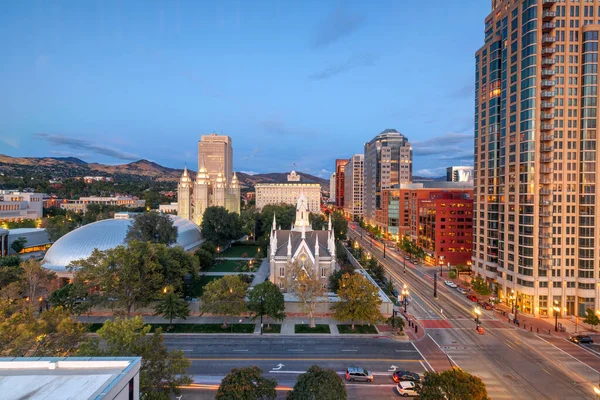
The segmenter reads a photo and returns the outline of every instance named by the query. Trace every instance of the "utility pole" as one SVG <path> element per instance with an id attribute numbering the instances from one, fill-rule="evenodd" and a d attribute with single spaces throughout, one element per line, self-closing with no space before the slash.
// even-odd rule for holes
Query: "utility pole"
<path id="1" fill-rule="evenodd" d="M 433 294 L 434 298 L 437 298 L 437 274 L 434 274 L 434 285 L 433 290 L 434 290 Z"/>
<path id="2" fill-rule="evenodd" d="M 386 256 L 386 249 L 385 240 L 384 238 L 383 245 L 383 257 L 385 260 Z"/>

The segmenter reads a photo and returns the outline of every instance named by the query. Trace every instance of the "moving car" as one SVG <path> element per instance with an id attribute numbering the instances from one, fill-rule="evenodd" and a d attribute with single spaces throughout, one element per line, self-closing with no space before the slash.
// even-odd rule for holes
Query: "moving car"
<path id="1" fill-rule="evenodd" d="M 574 343 L 593 343 L 593 339 L 589 336 L 585 335 L 573 335 L 575 336 L 570 336 L 569 339 L 571 341 Z"/>
<path id="2" fill-rule="evenodd" d="M 406 381 L 419 382 L 421 378 L 419 374 L 410 371 L 404 370 L 398 370 L 393 373 L 392 378 L 396 383 Z"/>
<path id="3" fill-rule="evenodd" d="M 418 394 L 416 390 L 416 387 L 415 382 L 409 381 L 402 381 L 397 384 L 397 385 L 396 389 L 399 395 L 406 397 L 413 396 L 418 396 Z"/>
<path id="4" fill-rule="evenodd" d="M 448 286 L 452 288 L 456 288 L 457 286 L 454 282 L 447 280 L 443 282 Z"/>
<path id="5" fill-rule="evenodd" d="M 462 294 L 466 294 L 467 292 L 467 290 L 461 287 L 457 287 L 457 291 Z"/>
<path id="6" fill-rule="evenodd" d="M 371 372 L 362 368 L 354 366 L 351 366 L 346 369 L 345 379 L 352 382 L 356 381 L 360 381 L 373 382 L 374 378 Z"/>
<path id="7" fill-rule="evenodd" d="M 474 295 L 468 295 L 467 298 L 468 299 L 472 301 L 473 302 L 478 302 L 478 300 L 476 296 Z"/>

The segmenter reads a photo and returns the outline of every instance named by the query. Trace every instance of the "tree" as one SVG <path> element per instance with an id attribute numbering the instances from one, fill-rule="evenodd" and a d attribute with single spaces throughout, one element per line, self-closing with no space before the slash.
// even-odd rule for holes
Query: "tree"
<path id="1" fill-rule="evenodd" d="M 310 327 L 315 328 L 314 311 L 318 302 L 321 301 L 325 293 L 324 285 L 316 272 L 309 273 L 304 265 L 304 261 L 301 262 L 295 261 L 290 267 L 291 274 L 288 275 L 289 277 L 287 284 L 288 291 L 294 294 L 298 299 L 303 312 L 308 313 L 310 320 Z"/>
<path id="2" fill-rule="evenodd" d="M 38 290 L 48 287 L 50 283 L 55 276 L 53 272 L 49 271 L 42 267 L 40 261 L 32 259 L 21 262 L 21 268 L 23 272 L 21 276 L 21 282 L 25 295 L 33 302 L 37 298 Z"/>
<path id="3" fill-rule="evenodd" d="M 327 228 L 327 223 L 324 216 L 320 213 L 311 213 L 313 212 L 309 213 L 309 221 L 313 230 L 322 230 Z"/>
<path id="4" fill-rule="evenodd" d="M 277 396 L 276 387 L 278 382 L 273 378 L 269 379 L 262 376 L 263 371 L 258 367 L 253 366 L 242 368 L 233 368 L 229 374 L 224 377 L 216 394 L 215 400 L 235 400 L 239 399 L 250 400 L 274 400 Z"/>
<path id="5" fill-rule="evenodd" d="M 251 236 L 253 240 L 256 240 L 255 235 L 256 226 L 259 215 L 257 211 L 253 209 L 245 209 L 241 212 L 240 216 L 240 220 L 241 232 L 244 234 Z"/>
<path id="6" fill-rule="evenodd" d="M 20 265 L 20 258 L 17 256 L 9 256 L 5 257 L 0 257 L 0 287 L 2 291 L 6 293 L 9 285 L 12 287 L 17 286 L 20 280 L 23 273 L 23 270 Z"/>
<path id="7" fill-rule="evenodd" d="M 339 270 L 334 271 L 329 277 L 328 280 L 328 287 L 329 291 L 336 293 L 338 292 L 340 286 L 340 282 L 342 278 L 345 274 L 354 274 L 354 269 L 350 267 L 343 267 Z"/>
<path id="8" fill-rule="evenodd" d="M 403 331 L 405 324 L 405 322 L 403 318 L 399 316 L 390 316 L 386 321 L 387 324 L 389 328 L 393 331 Z"/>
<path id="9" fill-rule="evenodd" d="M 165 245 L 153 245 L 148 242 L 131 241 L 128 247 L 121 246 L 104 251 L 94 250 L 89 258 L 73 262 L 68 269 L 74 270 L 76 280 L 85 282 L 89 289 L 99 288 L 100 299 L 107 303 L 113 308 L 126 310 L 128 317 L 136 307 L 148 305 L 164 286 L 165 282 L 161 269 L 160 259 L 157 255 L 157 249 Z"/>
<path id="10" fill-rule="evenodd" d="M 589 308 L 587 308 L 585 312 L 585 317 L 583 321 L 585 323 L 589 324 L 593 329 L 598 325 L 600 324 L 600 319 L 593 309 Z"/>
<path id="11" fill-rule="evenodd" d="M 295 219 L 296 211 L 296 205 L 282 204 L 280 205 L 267 205 L 262 208 L 259 219 L 260 234 L 257 233 L 258 237 L 265 236 L 268 238 L 272 227 L 272 223 L 274 215 L 276 216 L 277 229 L 280 225 L 282 229 L 291 229 L 291 226 Z"/>
<path id="12" fill-rule="evenodd" d="M 167 245 L 171 245 L 177 241 L 178 231 L 174 225 L 172 219 L 167 215 L 160 214 L 155 212 L 147 212 L 135 216 L 133 224 L 129 227 L 126 238 L 126 242 L 128 243 L 134 240 L 144 242 L 159 243 Z"/>
<path id="13" fill-rule="evenodd" d="M 253 321 L 263 315 L 265 315 L 272 319 L 277 321 L 285 319 L 285 308 L 284 297 L 279 288 L 275 284 L 270 281 L 265 281 L 255 286 L 248 294 L 248 309 L 251 313 L 251 317 Z M 267 321 L 267 329 L 270 329 L 269 321 Z"/>
<path id="14" fill-rule="evenodd" d="M 190 308 L 188 302 L 181 298 L 173 289 L 173 287 L 167 287 L 165 290 L 162 301 L 157 304 L 155 308 L 155 315 L 161 315 L 165 318 L 169 319 L 169 328 L 172 327 L 172 320 L 175 318 L 180 318 L 185 320 L 190 314 Z"/>
<path id="15" fill-rule="evenodd" d="M 179 395 L 181 391 L 179 387 L 192 383 L 191 377 L 185 371 L 192 365 L 181 350 L 168 351 L 160 328 L 155 331 L 153 335 L 148 335 L 151 329 L 150 325 L 145 325 L 141 316 L 130 319 L 123 319 L 117 318 L 113 321 L 107 320 L 97 333 L 106 343 L 101 347 L 97 338 L 91 338 L 84 344 L 80 348 L 77 355 L 82 356 L 101 356 L 105 357 L 136 356 L 142 356 L 140 371 L 140 399 L 170 399 L 170 394 Z"/>
<path id="16" fill-rule="evenodd" d="M 88 293 L 88 289 L 83 283 L 76 281 L 77 282 L 67 284 L 51 293 L 49 299 L 50 303 L 54 306 L 60 306 L 72 315 L 79 315 L 89 310 L 94 304 L 94 296 L 90 296 Z"/>
<path id="17" fill-rule="evenodd" d="M 222 278 L 212 281 L 205 286 L 201 301 L 200 312 L 224 316 L 224 322 L 223 327 L 227 327 L 227 316 L 235 316 L 239 315 L 247 310 L 245 298 L 248 286 L 248 284 L 242 281 L 238 275 L 226 275 Z"/>
<path id="18" fill-rule="evenodd" d="M 177 291 L 183 288 L 184 277 L 189 276 L 196 278 L 198 274 L 198 267 L 199 263 L 197 258 L 190 254 L 185 252 L 183 248 L 178 246 L 174 247 L 168 247 L 162 244 L 155 244 L 153 247 L 160 267 L 161 273 L 167 285 L 172 285 Z"/>
<path id="19" fill-rule="evenodd" d="M 430 372 L 425 372 L 423 382 L 419 394 L 419 398 L 423 400 L 436 400 L 440 399 L 455 400 L 462 400 L 466 399 L 475 400 L 489 400 L 486 388 L 483 382 L 480 378 L 470 374 L 458 368 L 444 371 L 440 373 Z"/>
<path id="20" fill-rule="evenodd" d="M 213 206 L 207 208 L 204 212 L 201 227 L 203 235 L 206 240 L 218 243 L 222 243 L 230 241 L 239 237 L 241 233 L 241 225 L 238 213 L 228 211 L 223 207 L 217 207 Z"/>
<path id="21" fill-rule="evenodd" d="M 342 278 L 338 294 L 340 301 L 333 304 L 334 318 L 339 321 L 351 320 L 352 330 L 355 330 L 355 321 L 362 321 L 371 324 L 375 324 L 384 320 L 380 310 L 380 306 L 382 301 L 379 295 L 379 288 L 372 283 L 361 274 L 345 274 Z"/>
<path id="22" fill-rule="evenodd" d="M 213 254 L 203 248 L 200 248 L 195 251 L 194 255 L 197 257 L 200 271 L 205 271 L 209 269 L 212 265 L 214 260 Z"/>
<path id="23" fill-rule="evenodd" d="M 24 237 L 20 237 L 11 243 L 11 248 L 14 252 L 18 254 L 19 253 L 25 248 L 27 241 L 28 240 Z"/>
<path id="24" fill-rule="evenodd" d="M 340 211 L 336 211 L 331 214 L 332 224 L 334 231 L 336 240 L 344 240 L 346 237 L 348 226 L 347 221 L 343 215 Z"/>
<path id="25" fill-rule="evenodd" d="M 334 371 L 330 369 L 324 369 L 317 365 L 313 365 L 308 369 L 306 373 L 300 375 L 292 391 L 288 392 L 287 399 L 290 400 L 343 400 L 347 399 L 347 395 L 346 388 L 340 376 Z"/>

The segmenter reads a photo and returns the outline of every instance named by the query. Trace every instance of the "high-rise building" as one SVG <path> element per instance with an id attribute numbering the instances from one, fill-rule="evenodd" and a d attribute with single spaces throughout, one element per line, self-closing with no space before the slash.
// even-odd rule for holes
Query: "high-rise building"
<path id="1" fill-rule="evenodd" d="M 363 176 L 364 154 L 354 154 L 344 168 L 344 182 L 345 186 L 344 191 L 344 213 L 349 217 L 357 221 L 362 217 L 363 211 Z"/>
<path id="2" fill-rule="evenodd" d="M 554 305 L 560 308 L 560 316 L 584 315 L 586 309 L 600 309 L 600 219 L 595 217 L 600 191 L 597 181 L 600 173 L 597 152 L 598 67 L 599 1 L 517 0 L 495 0 L 485 23 L 485 44 L 476 53 L 475 99 L 475 216 L 473 270 L 498 289 L 501 296 L 514 297 L 520 312 L 537 316 L 552 316 Z"/>
<path id="3" fill-rule="evenodd" d="M 336 197 L 335 206 L 340 210 L 344 208 L 344 193 L 345 187 L 344 180 L 345 178 L 344 169 L 349 160 L 347 159 L 336 159 L 336 166 L 335 170 L 336 180 L 335 188 L 336 192 L 335 199 Z"/>
<path id="4" fill-rule="evenodd" d="M 473 178 L 474 166 L 452 166 L 447 168 L 447 181 L 452 182 L 473 182 Z"/>
<path id="5" fill-rule="evenodd" d="M 330 177 L 330 190 L 329 203 L 335 203 L 336 189 L 336 173 L 334 172 Z"/>
<path id="6" fill-rule="evenodd" d="M 223 178 L 228 181 L 232 179 L 233 167 L 232 168 L 233 158 L 232 139 L 226 135 L 208 134 L 210 135 L 202 135 L 198 147 L 198 168 L 205 167 L 210 181 L 216 181 L 219 173 L 221 173 Z"/>
<path id="7" fill-rule="evenodd" d="M 400 184 L 412 182 L 412 147 L 406 137 L 394 129 L 386 129 L 369 142 L 364 145 L 364 218 L 367 223 L 384 228 L 387 217 L 382 214 L 382 190 L 387 189 Z"/>

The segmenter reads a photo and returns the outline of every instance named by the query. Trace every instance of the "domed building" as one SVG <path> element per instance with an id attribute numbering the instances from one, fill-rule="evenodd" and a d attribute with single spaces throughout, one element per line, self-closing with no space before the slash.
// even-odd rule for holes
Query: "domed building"
<path id="1" fill-rule="evenodd" d="M 88 258 L 95 248 L 102 251 L 114 248 L 124 244 L 128 229 L 134 220 L 121 214 L 114 218 L 100 221 L 85 225 L 67 234 L 54 243 L 47 252 L 42 262 L 43 267 L 53 271 L 60 277 L 71 278 L 73 274 L 65 268 L 73 261 Z M 204 241 L 198 226 L 188 219 L 169 215 L 178 231 L 177 242 L 172 246 L 181 246 L 186 252 L 195 249 Z"/>

